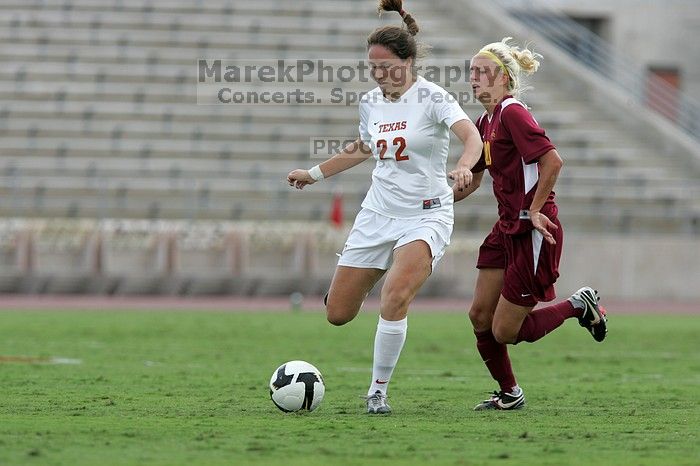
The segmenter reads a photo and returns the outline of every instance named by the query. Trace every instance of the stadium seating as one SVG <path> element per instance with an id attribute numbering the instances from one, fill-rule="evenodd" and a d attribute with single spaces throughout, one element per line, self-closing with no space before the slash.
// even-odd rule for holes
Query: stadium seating
<path id="1" fill-rule="evenodd" d="M 290 189 L 283 180 L 290 169 L 311 166 L 311 137 L 353 138 L 357 131 L 357 106 L 197 105 L 196 60 L 200 58 L 244 59 L 309 58 L 349 60 L 365 57 L 365 35 L 379 24 L 399 24 L 396 14 L 377 20 L 375 0 L 279 1 L 14 0 L 0 4 L 0 57 L 5 65 L 0 70 L 0 216 L 12 218 L 125 219 L 235 222 L 290 220 L 323 224 L 328 217 L 332 192 L 343 192 L 346 221 L 353 218 L 370 183 L 370 162 L 302 192 Z M 685 159 L 660 155 L 643 135 L 561 76 L 556 63 L 546 60 L 525 98 L 567 162 L 557 188 L 564 223 L 575 231 L 700 234 L 700 188 Z M 49 285 L 33 285 L 33 290 L 127 292 L 219 292 L 266 293 L 266 288 L 319 290 L 318 281 L 278 276 L 278 283 L 257 279 L 282 266 L 295 271 L 320 258 L 297 238 L 280 251 L 259 251 L 246 235 L 231 237 L 233 229 L 173 237 L 146 229 L 130 238 L 146 249 L 129 256 L 112 241 L 118 233 L 100 228 L 100 239 L 65 232 L 75 275 Z M 447 0 L 409 4 L 423 29 L 419 39 L 433 46 L 432 59 L 464 61 L 485 42 L 501 38 L 486 35 L 478 17 L 465 23 L 450 16 Z M 456 209 L 456 235 L 486 231 L 495 219 L 495 205 L 487 176 L 483 188 Z M 49 274 L 69 259 L 51 252 L 56 244 L 44 241 L 46 232 L 39 228 L 32 241 L 36 248 L 33 263 Z M 256 273 L 231 283 L 235 255 L 256 257 Z M 130 282 L 86 281 L 97 262 L 106 276 L 117 277 L 121 272 L 137 270 Z M 14 272 L 8 271 L 0 287 L 18 289 L 18 256 L 10 254 Z M 162 285 L 158 274 L 177 263 L 178 281 Z M 302 87 L 328 93 L 332 83 L 304 83 Z M 464 108 L 474 120 L 482 111 L 473 103 Z M 370 84 L 349 83 L 348 90 L 366 91 Z M 450 164 L 455 162 L 460 149 L 455 139 Z M 464 93 L 469 87 L 462 81 L 453 90 Z M 7 236 L 28 234 L 21 227 Z M 274 85 L 292 91 L 294 83 Z M 250 242 L 242 254 L 240 241 Z M 192 277 L 209 276 L 203 283 Z"/>

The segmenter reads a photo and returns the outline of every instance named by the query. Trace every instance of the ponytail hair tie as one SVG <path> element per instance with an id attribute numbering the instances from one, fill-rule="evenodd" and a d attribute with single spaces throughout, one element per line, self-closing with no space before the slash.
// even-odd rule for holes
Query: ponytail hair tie
<path id="1" fill-rule="evenodd" d="M 399 12 L 400 16 L 403 17 L 407 14 L 406 13 L 404 9 L 401 9 Z"/>

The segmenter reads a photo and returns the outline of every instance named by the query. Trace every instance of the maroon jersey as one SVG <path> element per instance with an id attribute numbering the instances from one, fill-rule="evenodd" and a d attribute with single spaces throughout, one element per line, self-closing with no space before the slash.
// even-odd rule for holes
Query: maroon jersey
<path id="1" fill-rule="evenodd" d="M 533 229 L 528 212 L 538 185 L 539 173 L 537 159 L 555 147 L 523 103 L 508 95 L 498 104 L 491 118 L 485 113 L 476 121 L 484 146 L 481 158 L 471 171 L 480 172 L 487 168 L 493 180 L 493 188 L 498 204 L 500 230 L 508 234 L 517 234 Z M 554 202 L 554 192 L 551 192 L 541 212 L 551 219 L 556 217 L 556 206 Z"/>

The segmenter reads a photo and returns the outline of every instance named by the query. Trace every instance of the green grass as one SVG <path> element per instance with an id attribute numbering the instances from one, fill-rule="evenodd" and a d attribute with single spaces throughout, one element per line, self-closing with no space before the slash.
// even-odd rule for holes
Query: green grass
<path id="1" fill-rule="evenodd" d="M 614 464 L 651 465 L 700 464 L 700 360 L 697 349 L 700 319 L 692 316 L 612 316 L 608 341 L 597 345 L 573 320 L 538 343 L 510 347 L 515 370 L 527 394 L 528 406 L 520 412 L 474 412 L 471 407 L 495 387 L 479 358 L 465 316 L 458 314 L 414 314 L 409 317 L 409 337 L 389 392 L 393 415 L 375 418 L 363 414 L 363 395 L 368 385 L 376 314 L 369 311 L 345 327 L 331 327 L 320 313 L 287 314 L 192 312 L 0 312 L 0 356 L 14 355 L 79 358 L 80 366 L 0 362 L 0 465 L 201 464 L 348 464 L 567 465 Z M 281 413 L 269 400 L 267 383 L 275 367 L 291 359 L 305 359 L 321 369 L 327 384 L 326 397 L 318 411 L 302 415 Z"/>

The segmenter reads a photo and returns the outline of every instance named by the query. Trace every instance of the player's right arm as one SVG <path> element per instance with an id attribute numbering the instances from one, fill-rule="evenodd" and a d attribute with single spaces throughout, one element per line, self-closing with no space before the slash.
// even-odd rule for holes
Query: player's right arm
<path id="1" fill-rule="evenodd" d="M 359 138 L 353 142 L 349 144 L 340 152 L 324 162 L 309 169 L 296 169 L 289 173 L 287 179 L 289 185 L 301 190 L 306 186 L 351 168 L 361 163 L 372 156 L 371 148 L 365 144 Z"/>
<path id="2" fill-rule="evenodd" d="M 471 183 L 467 187 L 462 190 L 458 189 L 456 184 L 453 186 L 454 202 L 457 202 L 467 197 L 479 188 L 481 181 L 483 177 L 483 171 L 473 173 L 473 177 Z"/>
<path id="3" fill-rule="evenodd" d="M 476 164 L 471 169 L 473 176 L 471 184 L 462 190 L 459 190 L 457 184 L 453 185 L 454 202 L 461 201 L 476 191 L 479 187 L 483 177 L 484 171 L 487 167 L 486 160 L 486 147 L 482 146 L 481 155 Z M 477 128 L 480 123 L 481 117 L 477 122 Z"/>

